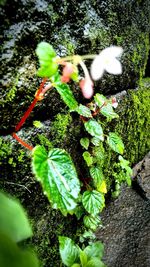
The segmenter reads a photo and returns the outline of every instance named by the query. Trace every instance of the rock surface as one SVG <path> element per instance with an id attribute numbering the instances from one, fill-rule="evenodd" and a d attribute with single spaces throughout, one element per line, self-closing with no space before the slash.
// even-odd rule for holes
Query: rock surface
<path id="1" fill-rule="evenodd" d="M 97 237 L 104 242 L 105 246 L 105 255 L 104 259 L 108 267 L 140 267 L 150 267 L 150 201 L 142 196 L 139 190 L 134 185 L 134 189 L 130 188 L 123 187 L 119 198 L 109 203 L 107 207 L 103 213 L 102 211 L 102 220 L 105 228 L 101 230 L 97 233 Z M 150 171 L 148 161 L 149 163 L 149 153 L 140 164 L 134 167 L 133 171 L 137 176 L 135 177 L 142 187 L 145 192 L 150 185 Z M 139 181 L 139 177 L 142 177 L 144 181 L 142 185 L 141 185 L 141 181 Z"/>
<path id="2" fill-rule="evenodd" d="M 2 132 L 9 131 L 8 126 L 12 129 L 18 116 L 29 105 L 38 85 L 38 80 L 36 75 L 37 59 L 35 55 L 35 49 L 38 43 L 43 40 L 50 42 L 54 47 L 59 55 L 74 54 L 81 54 L 99 53 L 99 51 L 111 45 L 123 46 L 124 52 L 122 59 L 123 73 L 121 76 L 114 76 L 106 73 L 101 81 L 97 83 L 96 90 L 99 91 L 99 87 L 106 94 L 111 94 L 125 90 L 130 88 L 134 89 L 138 80 L 143 77 L 145 71 L 149 50 L 149 0 L 138 1 L 134 0 L 119 1 L 117 0 L 97 1 L 93 0 L 79 1 L 54 1 L 38 0 L 34 1 L 22 0 L 12 0 L 11 3 L 7 0 L 5 5 L 0 6 L 1 32 L 1 79 L 2 89 L 0 93 L 1 98 L 0 103 L 2 112 L 0 115 L 0 129 Z M 52 115 L 60 110 L 60 99 L 54 92 L 48 98 L 40 108 L 40 113 L 47 107 Z M 76 86 L 73 90 L 77 98 L 82 98 L 78 87 Z M 49 113 L 44 113 L 43 120 L 49 119 Z M 33 113 L 36 118 L 37 110 Z M 62 103 L 61 108 L 65 108 Z"/>
<path id="3" fill-rule="evenodd" d="M 44 267 L 60 267 L 60 259 L 58 253 L 58 242 L 57 235 L 66 235 L 78 240 L 77 231 L 81 226 L 74 217 L 69 216 L 65 218 L 58 212 L 52 210 L 40 186 L 35 180 L 31 171 L 31 156 L 9 135 L 33 99 L 39 83 L 36 75 L 37 61 L 35 50 L 38 43 L 43 40 L 51 43 L 59 55 L 97 53 L 104 48 L 111 45 L 123 46 L 124 52 L 122 59 L 123 72 L 121 76 L 104 75 L 103 79 L 96 85 L 95 92 L 102 92 L 106 95 L 111 95 L 119 92 L 119 106 L 117 111 L 120 116 L 119 120 L 114 120 L 106 132 L 115 130 L 122 136 L 126 147 L 125 156 L 133 164 L 139 162 L 150 149 L 150 133 L 149 129 L 150 123 L 150 102 L 149 98 L 150 86 L 150 80 L 142 81 L 147 61 L 149 49 L 149 0 L 131 0 L 108 0 L 102 1 L 88 0 L 84 1 L 24 0 L 5 0 L 2 6 L 0 1 L 1 39 L 1 66 L 0 75 L 2 88 L 0 92 L 0 135 L 0 187 L 19 198 L 29 214 L 34 230 L 33 242 Z M 109 203 L 103 214 L 103 223 L 107 226 L 97 234 L 105 243 L 105 260 L 110 267 L 138 267 L 150 267 L 148 256 L 148 223 L 149 209 L 148 204 L 149 192 L 147 170 L 149 159 L 146 158 L 138 168 L 138 175 L 133 189 L 123 188 L 122 193 L 118 199 Z M 84 168 L 84 176 L 87 171 L 85 164 L 81 158 L 82 151 L 79 141 L 83 134 L 83 126 L 76 114 L 69 114 L 68 110 L 54 89 L 42 102 L 37 105 L 18 135 L 31 145 L 41 144 L 48 148 L 52 146 L 64 148 L 71 154 L 80 175 Z M 110 178 L 113 165 L 113 159 L 112 154 L 108 152 L 108 157 L 105 168 L 105 175 Z M 73 86 L 74 95 L 80 102 L 84 102 L 79 89 Z M 41 120 L 44 126 L 40 129 L 33 127 L 33 120 Z M 137 185 L 141 188 L 145 195 L 139 193 Z M 141 83 L 137 90 L 137 83 Z"/>

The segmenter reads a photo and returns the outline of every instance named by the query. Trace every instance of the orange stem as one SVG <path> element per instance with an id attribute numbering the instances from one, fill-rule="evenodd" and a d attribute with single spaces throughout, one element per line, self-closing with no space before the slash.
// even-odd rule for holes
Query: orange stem
<path id="1" fill-rule="evenodd" d="M 22 126 L 25 122 L 28 117 L 35 106 L 38 100 L 40 99 L 38 98 L 40 94 L 41 93 L 45 83 L 47 79 L 48 78 L 44 78 L 41 84 L 40 85 L 40 86 L 37 92 L 36 96 L 26 112 L 24 114 L 20 121 L 15 128 L 15 132 L 19 131 Z"/>
<path id="2" fill-rule="evenodd" d="M 12 137 L 16 139 L 18 142 L 29 150 L 32 150 L 33 148 L 33 147 L 29 145 L 20 138 L 18 137 L 16 133 L 12 133 Z"/>

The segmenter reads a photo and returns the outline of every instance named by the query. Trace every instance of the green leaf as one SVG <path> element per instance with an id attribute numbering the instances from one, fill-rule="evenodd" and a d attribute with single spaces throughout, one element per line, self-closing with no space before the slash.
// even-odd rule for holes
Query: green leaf
<path id="1" fill-rule="evenodd" d="M 121 168 L 126 170 L 126 172 L 130 175 L 132 175 L 132 170 L 129 166 L 129 161 L 125 160 L 121 155 L 119 155 L 119 159 Z"/>
<path id="2" fill-rule="evenodd" d="M 91 112 L 89 108 L 81 104 L 80 104 L 76 110 L 78 113 L 79 114 L 85 117 L 89 118 L 93 117 L 92 116 Z"/>
<path id="3" fill-rule="evenodd" d="M 98 192 L 95 190 L 91 191 L 85 191 L 83 194 L 82 199 L 82 203 L 86 211 L 92 215 L 97 215 L 101 210 L 102 212 L 102 210 L 105 205 L 105 201 L 104 196 L 102 193 Z"/>
<path id="4" fill-rule="evenodd" d="M 45 42 L 40 42 L 37 47 L 36 52 L 36 53 L 39 58 L 39 60 L 43 62 L 43 65 L 45 62 L 46 66 L 50 60 L 51 62 L 52 58 L 56 57 L 56 53 L 52 46 L 49 43 Z"/>
<path id="5" fill-rule="evenodd" d="M 104 176 L 101 168 L 93 166 L 93 167 L 90 168 L 90 174 L 93 179 L 95 187 L 98 189 L 102 183 L 103 179 L 104 181 Z"/>
<path id="6" fill-rule="evenodd" d="M 99 258 L 95 257 L 96 258 L 92 258 L 87 264 L 86 267 L 106 267 L 106 266 Z"/>
<path id="7" fill-rule="evenodd" d="M 70 111 L 75 111 L 78 107 L 78 103 L 74 97 L 74 96 L 71 90 L 70 91 L 70 87 L 65 83 L 62 83 L 60 79 L 60 75 L 57 73 L 56 75 L 51 78 L 53 79 L 51 79 L 57 91 L 60 95 L 62 99 L 68 107 L 69 107 Z"/>
<path id="8" fill-rule="evenodd" d="M 24 210 L 18 201 L 13 199 L 14 198 L 9 197 L 2 193 L 0 193 L 0 231 L 9 236 L 13 241 L 18 242 L 23 240 L 32 236 L 32 231 L 27 218 L 26 214 Z"/>
<path id="9" fill-rule="evenodd" d="M 106 157 L 104 148 L 102 142 L 99 144 L 99 148 L 98 146 L 93 148 L 92 150 L 92 154 L 93 156 L 96 160 L 96 162 L 99 162 L 101 166 L 102 164 L 103 166 L 103 162 L 105 158 Z"/>
<path id="10" fill-rule="evenodd" d="M 86 149 L 88 149 L 89 145 L 89 139 L 85 137 L 86 138 L 81 138 L 80 140 L 80 144 Z"/>
<path id="11" fill-rule="evenodd" d="M 121 154 L 123 154 L 124 150 L 124 145 L 121 139 L 116 133 L 110 132 L 108 138 L 107 136 L 107 141 L 112 150 L 113 150 L 118 153 Z"/>
<path id="12" fill-rule="evenodd" d="M 50 77 L 54 75 L 57 71 L 58 69 L 58 65 L 54 62 L 50 61 L 48 65 L 45 66 L 41 65 L 42 66 L 38 69 L 37 74 L 39 77 Z"/>
<path id="13" fill-rule="evenodd" d="M 79 259 L 80 248 L 76 245 L 74 243 L 70 238 L 63 236 L 59 236 L 59 249 L 62 261 L 65 265 L 69 267 L 73 265 L 74 263 L 78 263 Z"/>
<path id="14" fill-rule="evenodd" d="M 93 217 L 94 216 L 89 215 L 85 215 L 83 219 L 84 224 L 85 226 L 93 231 L 97 231 L 95 230 L 100 226 L 102 226 L 102 223 L 100 217 L 97 215 Z"/>
<path id="15" fill-rule="evenodd" d="M 84 206 L 78 206 L 80 205 L 76 206 L 77 207 L 73 210 L 73 214 L 75 214 L 78 220 L 81 218 L 85 211 L 83 207 Z"/>
<path id="16" fill-rule="evenodd" d="M 84 124 L 86 131 L 93 136 L 101 140 L 102 141 L 104 140 L 103 131 L 101 126 L 96 120 L 92 119 L 91 119 L 86 122 Z"/>
<path id="17" fill-rule="evenodd" d="M 101 258 L 102 258 L 104 252 L 104 248 L 103 244 L 99 241 L 98 241 L 96 242 L 95 242 L 85 248 L 84 250 L 88 257 L 88 260 L 91 258 L 95 257 L 100 259 Z"/>
<path id="18" fill-rule="evenodd" d="M 87 262 L 87 256 L 85 252 L 84 251 L 80 251 L 80 256 L 81 266 L 84 267 L 86 266 Z"/>
<path id="19" fill-rule="evenodd" d="M 72 267 L 81 267 L 81 265 L 76 263 L 71 266 Z"/>
<path id="20" fill-rule="evenodd" d="M 46 42 L 42 42 L 38 44 L 36 51 L 36 53 L 39 59 L 40 67 L 37 74 L 41 77 L 50 77 L 56 73 L 58 69 L 58 65 L 55 61 L 56 54 L 52 46 Z"/>
<path id="21" fill-rule="evenodd" d="M 37 128 L 42 128 L 44 125 L 39 121 L 35 120 L 34 122 L 33 120 L 33 125 Z"/>
<path id="22" fill-rule="evenodd" d="M 93 163 L 93 159 L 91 155 L 88 151 L 86 151 L 83 153 L 83 157 L 87 164 L 87 166 L 91 166 Z"/>
<path id="23" fill-rule="evenodd" d="M 94 146 L 99 146 L 101 141 L 100 140 L 99 138 L 93 137 L 91 140 L 92 144 L 96 145 Z"/>
<path id="24" fill-rule="evenodd" d="M 107 100 L 107 98 L 101 94 L 99 94 L 97 93 L 94 97 L 95 103 L 96 101 L 97 106 L 101 107 Z"/>
<path id="25" fill-rule="evenodd" d="M 34 253 L 27 250 L 21 250 L 12 239 L 3 233 L 0 232 L 0 266 L 3 267 L 38 267 L 39 265 L 38 260 L 35 254 L 32 254 Z M 19 222 L 18 225 L 19 227 Z"/>
<path id="26" fill-rule="evenodd" d="M 101 113 L 102 114 L 108 118 L 110 119 L 117 118 L 119 117 L 117 113 L 115 113 L 113 109 L 111 104 L 109 102 L 106 106 L 102 107 L 100 111 Z"/>
<path id="27" fill-rule="evenodd" d="M 36 146 L 33 150 L 33 159 L 32 161 L 33 171 L 36 176 L 37 180 L 41 182 L 44 192 L 47 196 L 49 200 L 52 204 L 53 208 L 60 209 L 63 215 L 65 215 L 70 212 L 76 207 L 76 203 L 80 189 L 80 185 L 74 165 L 69 155 L 65 150 L 61 149 L 55 148 L 51 150 L 47 153 L 44 147 L 40 146 Z"/>

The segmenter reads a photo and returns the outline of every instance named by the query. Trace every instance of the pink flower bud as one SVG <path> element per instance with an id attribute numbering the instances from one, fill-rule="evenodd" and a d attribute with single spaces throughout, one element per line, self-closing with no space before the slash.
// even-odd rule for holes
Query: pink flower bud
<path id="1" fill-rule="evenodd" d="M 61 79 L 62 82 L 66 83 L 70 81 L 70 78 L 73 72 L 74 72 L 74 68 L 73 64 L 72 64 L 68 62 L 66 62 L 65 64 L 65 68 L 64 66 L 63 71 Z"/>
<path id="2" fill-rule="evenodd" d="M 93 93 L 93 84 L 92 80 L 88 77 L 86 78 L 81 80 L 79 84 L 80 87 L 83 95 L 85 98 L 90 99 L 92 97 Z"/>
<path id="3" fill-rule="evenodd" d="M 74 71 L 74 67 L 73 64 L 72 64 L 68 62 L 67 62 L 64 68 L 63 69 L 63 76 L 69 76 L 69 78 Z"/>
<path id="4" fill-rule="evenodd" d="M 118 104 L 118 103 L 115 97 L 113 98 L 112 99 L 112 107 L 117 108 Z"/>

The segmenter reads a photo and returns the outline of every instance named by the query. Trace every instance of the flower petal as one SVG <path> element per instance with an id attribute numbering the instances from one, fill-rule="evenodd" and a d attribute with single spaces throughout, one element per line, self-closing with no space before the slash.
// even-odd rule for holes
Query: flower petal
<path id="1" fill-rule="evenodd" d="M 93 80 L 98 80 L 103 76 L 104 70 L 104 66 L 103 57 L 100 56 L 102 55 L 97 55 L 99 56 L 96 56 L 91 65 L 91 75 Z"/>
<path id="2" fill-rule="evenodd" d="M 123 51 L 122 47 L 115 46 L 111 46 L 107 48 L 106 48 L 103 50 L 102 51 L 100 54 L 101 56 L 105 58 L 108 57 L 106 58 L 111 58 L 120 57 L 122 55 Z"/>
<path id="3" fill-rule="evenodd" d="M 116 59 L 112 59 L 114 60 L 109 60 L 107 64 L 105 64 L 105 69 L 108 73 L 116 75 L 117 74 L 121 74 L 122 72 L 122 66 L 120 62 Z"/>

